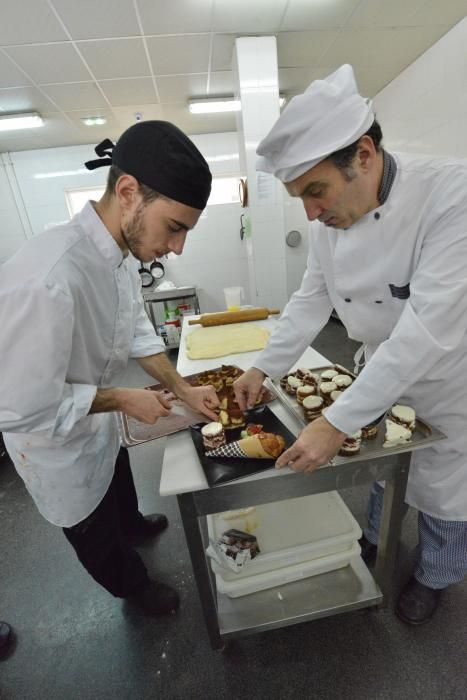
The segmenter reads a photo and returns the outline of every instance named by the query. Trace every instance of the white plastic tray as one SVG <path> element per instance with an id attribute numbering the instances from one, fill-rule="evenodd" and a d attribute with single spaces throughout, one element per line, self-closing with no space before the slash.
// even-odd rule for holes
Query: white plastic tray
<path id="1" fill-rule="evenodd" d="M 247 577 L 234 580 L 226 580 L 216 573 L 216 583 L 218 592 L 234 598 L 243 596 L 303 579 L 336 570 L 348 566 L 353 558 L 360 555 L 360 546 L 356 541 L 350 550 L 325 556 L 306 562 Z M 282 595 L 278 590 L 278 596 Z"/>
<path id="2" fill-rule="evenodd" d="M 207 516 L 209 538 L 217 540 L 227 529 L 234 528 L 249 532 L 257 537 L 260 554 L 238 573 L 225 569 L 211 559 L 211 566 L 213 571 L 221 576 L 225 582 L 236 581 L 289 566 L 306 562 L 334 554 L 343 553 L 349 555 L 355 542 L 361 537 L 361 530 L 357 522 L 338 493 L 334 491 L 257 506 L 252 513 L 232 520 L 224 520 L 221 513 Z"/>

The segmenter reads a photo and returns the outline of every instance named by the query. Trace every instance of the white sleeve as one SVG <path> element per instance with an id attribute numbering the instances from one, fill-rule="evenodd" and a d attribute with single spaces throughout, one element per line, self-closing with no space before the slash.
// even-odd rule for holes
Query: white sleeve
<path id="1" fill-rule="evenodd" d="M 43 433 L 51 438 L 67 436 L 79 420 L 88 415 L 98 387 L 82 384 L 68 383 L 66 379 L 71 351 L 74 321 L 73 300 L 56 287 L 20 286 L 0 293 L 0 355 L 3 367 L 0 395 L 0 432 Z"/>
<path id="2" fill-rule="evenodd" d="M 130 355 L 131 358 L 138 358 L 145 357 L 163 352 L 165 352 L 166 347 L 163 340 L 156 332 L 146 313 L 141 295 L 138 295 L 138 302 L 137 315 L 135 329 Z"/>
<path id="3" fill-rule="evenodd" d="M 325 416 L 333 425 L 347 434 L 351 434 L 378 417 L 402 396 L 411 385 L 427 376 L 430 370 L 439 361 L 459 346 L 465 337 L 467 329 L 467 204 L 464 193 L 462 203 L 452 204 L 443 216 L 437 220 L 425 237 L 416 269 L 410 282 L 410 296 L 390 337 L 380 345 L 358 378 L 328 410 Z"/>
<path id="4" fill-rule="evenodd" d="M 285 308 L 272 334 L 267 346 L 255 361 L 254 366 L 272 378 L 278 378 L 284 375 L 300 357 L 328 321 L 333 307 L 329 297 L 325 280 L 319 261 L 316 256 L 312 232 L 310 232 L 309 241 L 309 251 L 306 270 L 300 288 L 293 294 Z"/>

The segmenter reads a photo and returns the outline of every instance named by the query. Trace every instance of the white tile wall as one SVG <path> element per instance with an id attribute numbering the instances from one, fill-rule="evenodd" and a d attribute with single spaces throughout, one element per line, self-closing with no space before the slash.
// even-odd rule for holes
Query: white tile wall
<path id="1" fill-rule="evenodd" d="M 5 168 L 0 157 L 0 265 L 17 251 L 26 240 L 26 236 L 21 221 L 15 202 L 13 194 L 8 181 Z"/>
<path id="2" fill-rule="evenodd" d="M 388 149 L 467 158 L 467 53 L 465 49 L 467 45 L 467 18 L 465 18 L 415 61 L 375 97 L 374 101 L 377 117 L 382 126 L 385 144 Z"/>

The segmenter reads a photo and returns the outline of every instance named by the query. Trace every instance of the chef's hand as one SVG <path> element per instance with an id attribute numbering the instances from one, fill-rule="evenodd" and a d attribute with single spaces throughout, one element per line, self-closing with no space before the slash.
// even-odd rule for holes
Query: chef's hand
<path id="1" fill-rule="evenodd" d="M 119 398 L 122 411 L 127 415 L 147 424 L 154 424 L 160 417 L 164 417 L 170 415 L 171 402 L 160 392 L 144 389 L 131 389 L 123 388 L 118 390 L 120 394 Z"/>
<path id="2" fill-rule="evenodd" d="M 193 387 L 187 384 L 183 388 L 177 389 L 177 396 L 195 411 L 207 416 L 212 421 L 219 421 L 219 414 L 214 410 L 219 408 L 220 403 L 215 390 L 211 385 L 206 385 L 198 387 Z"/>
<path id="3" fill-rule="evenodd" d="M 297 440 L 290 448 L 280 455 L 276 462 L 276 468 L 288 466 L 293 470 L 310 474 L 320 466 L 327 464 L 337 453 L 346 437 L 346 434 L 338 430 L 322 417 L 310 423 L 300 434 Z"/>
<path id="4" fill-rule="evenodd" d="M 234 394 L 240 409 L 243 411 L 253 408 L 257 400 L 263 394 L 263 382 L 266 375 L 260 370 L 254 367 L 253 367 L 248 370 L 233 383 Z"/>

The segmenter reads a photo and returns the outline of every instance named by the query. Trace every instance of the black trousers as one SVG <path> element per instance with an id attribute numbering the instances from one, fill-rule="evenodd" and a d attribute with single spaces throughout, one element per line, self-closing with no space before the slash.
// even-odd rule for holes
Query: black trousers
<path id="1" fill-rule="evenodd" d="M 139 513 L 136 493 L 127 450 L 121 447 L 116 461 L 114 475 L 108 490 L 100 504 L 86 519 L 69 528 L 63 528 L 64 534 L 75 550 L 79 560 L 94 579 L 116 597 L 127 597 L 149 580 L 146 568 L 139 554 L 126 543 L 125 536 L 137 531 L 139 521 L 144 517 Z"/>

